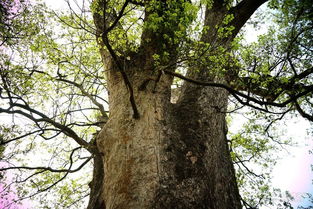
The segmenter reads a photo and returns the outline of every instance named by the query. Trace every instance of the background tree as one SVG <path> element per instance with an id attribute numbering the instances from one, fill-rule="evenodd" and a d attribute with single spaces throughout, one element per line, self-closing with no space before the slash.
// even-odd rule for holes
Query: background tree
<path id="1" fill-rule="evenodd" d="M 244 164 L 250 159 L 258 159 L 272 149 L 274 141 L 269 130 L 274 122 L 295 111 L 312 121 L 312 12 L 309 1 L 271 1 L 269 5 L 274 10 L 273 27 L 269 28 L 269 33 L 260 38 L 258 43 L 242 44 L 239 32 L 252 15 L 266 0 L 220 1 L 116 1 L 94 0 L 91 5 L 91 13 L 82 5 L 70 5 L 70 13 L 56 14 L 39 5 L 32 6 L 32 15 L 27 23 L 31 23 L 27 30 L 30 35 L 12 44 L 6 43 L 1 62 L 1 104 L 0 113 L 14 116 L 14 123 L 7 124 L 18 134 L 3 138 L 0 143 L 7 151 L 2 159 L 10 164 L 1 171 L 10 170 L 20 171 L 15 183 L 21 183 L 31 189 L 19 189 L 21 198 L 39 198 L 42 206 L 56 208 L 80 208 L 84 197 L 90 196 L 88 208 L 239 208 L 243 204 L 246 208 L 272 203 L 267 183 L 259 179 L 265 177 L 254 173 Z M 234 135 L 227 140 L 226 114 L 242 106 L 248 106 L 258 113 L 254 117 L 266 118 L 269 124 L 247 126 L 247 132 Z M 244 198 L 240 197 L 237 185 L 246 185 L 249 175 L 253 176 L 260 192 L 250 197 L 243 192 Z M 40 165 L 22 161 L 32 158 L 34 154 L 46 160 Z M 75 173 L 90 173 L 89 164 L 93 165 L 93 180 L 77 175 L 66 178 Z M 58 193 L 50 207 L 45 198 L 46 191 Z M 23 123 L 15 121 L 21 116 L 26 119 Z M 236 107 L 228 106 L 229 101 L 234 101 Z M 236 179 L 233 163 L 238 166 Z M 259 129 L 260 135 L 251 133 Z M 279 145 L 289 142 L 279 141 Z M 109 100 L 105 100 L 107 91 Z"/>

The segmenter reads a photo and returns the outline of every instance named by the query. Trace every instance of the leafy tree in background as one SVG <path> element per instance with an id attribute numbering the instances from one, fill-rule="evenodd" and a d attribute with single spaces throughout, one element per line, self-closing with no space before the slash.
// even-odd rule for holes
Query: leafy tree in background
<path id="1" fill-rule="evenodd" d="M 279 208 L 288 208 L 290 203 L 273 201 L 278 191 L 271 191 L 269 185 L 270 168 L 274 162 L 271 154 L 281 145 L 291 143 L 271 135 L 275 122 L 290 114 L 299 114 L 312 122 L 312 8 L 309 0 L 298 1 L 292 0 L 269 1 L 268 6 L 273 13 L 268 32 L 260 37 L 257 43 L 248 44 L 243 41 L 240 32 L 253 13 L 267 0 L 215 1 L 154 0 L 148 1 L 135 0 L 117 1 L 94 0 L 90 5 L 86 2 L 80 4 L 68 3 L 70 11 L 56 13 L 39 4 L 28 5 L 15 16 L 1 15 L 1 24 L 15 30 L 1 29 L 2 42 L 0 68 L 1 117 L 5 118 L 1 124 L 2 131 L 1 137 L 2 161 L 6 166 L 0 169 L 4 172 L 14 171 L 15 179 L 9 183 L 16 186 L 21 200 L 27 198 L 36 199 L 39 204 L 36 208 L 199 208 L 251 208 L 263 205 L 275 205 Z M 229 135 L 227 140 L 227 116 L 243 107 L 247 108 L 252 119 L 243 131 Z M 257 163 L 265 172 L 257 174 L 248 166 Z M 1 11 L 8 7 L 1 3 Z"/>

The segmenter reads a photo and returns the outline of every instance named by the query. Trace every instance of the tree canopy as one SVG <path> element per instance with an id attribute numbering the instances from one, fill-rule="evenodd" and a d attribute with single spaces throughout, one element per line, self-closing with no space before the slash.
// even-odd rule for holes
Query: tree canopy
<path id="1" fill-rule="evenodd" d="M 233 1 L 228 0 L 220 1 L 207 0 L 191 1 L 180 0 L 170 1 L 155 0 L 147 1 L 136 0 L 84 1 L 66 1 L 68 8 L 62 11 L 54 11 L 38 1 L 5 0 L 0 2 L 0 141 L 0 197 L 5 198 L 8 193 L 17 191 L 16 198 L 5 206 L 16 204 L 28 199 L 37 204 L 35 208 L 82 208 L 87 206 L 92 180 L 92 172 L 96 153 L 95 140 L 97 135 L 110 116 L 106 75 L 103 64 L 107 57 L 100 55 L 99 51 L 104 51 L 111 56 L 121 74 L 128 92 L 134 118 L 140 118 L 141 114 L 137 107 L 138 103 L 133 96 L 133 87 L 123 63 L 131 63 L 134 56 L 151 56 L 154 60 L 142 61 L 142 67 L 153 66 L 152 72 L 157 75 L 157 79 L 166 74 L 174 77 L 172 84 L 172 103 L 177 102 L 176 92 L 181 90 L 184 81 L 197 85 L 215 87 L 226 90 L 230 94 L 228 109 L 224 110 L 218 106 L 214 107 L 220 111 L 226 112 L 230 122 L 233 114 L 242 111 L 252 119 L 237 133 L 228 133 L 228 140 L 244 207 L 249 208 L 264 206 L 283 208 L 291 208 L 289 194 L 282 197 L 282 192 L 271 187 L 271 171 L 276 161 L 275 153 L 292 144 L 292 140 L 285 139 L 276 131 L 280 121 L 293 116 L 313 121 L 313 69 L 312 65 L 313 47 L 313 10 L 310 0 L 271 0 L 250 19 L 249 8 L 256 7 L 267 1 L 254 2 L 249 0 Z M 213 4 L 227 5 L 227 11 L 223 11 L 222 24 L 209 27 L 204 16 L 220 14 L 205 8 L 213 8 Z M 254 43 L 247 40 L 251 34 L 245 34 L 244 30 L 236 31 L 248 20 L 247 27 L 265 27 L 266 31 Z M 147 77 L 139 88 L 145 89 L 154 78 Z M 212 30 L 215 36 L 207 37 L 203 34 Z M 199 73 L 199 69 L 207 69 L 200 72 L 203 76 L 193 76 Z M 149 50 L 149 46 L 154 46 L 155 51 Z M 142 50 L 150 54 L 141 54 Z M 247 13 L 240 13 L 244 8 Z"/>

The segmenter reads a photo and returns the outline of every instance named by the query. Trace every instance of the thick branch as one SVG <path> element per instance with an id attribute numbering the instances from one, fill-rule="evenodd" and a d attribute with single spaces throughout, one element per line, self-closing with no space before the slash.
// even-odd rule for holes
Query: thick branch
<path id="1" fill-rule="evenodd" d="M 230 23 L 236 28 L 232 32 L 233 37 L 235 37 L 238 33 L 239 31 L 252 15 L 261 5 L 268 1 L 269 0 L 244 0 L 239 3 L 239 4 L 232 8 L 231 9 L 229 12 L 230 14 L 234 14 L 234 20 Z"/>
<path id="2" fill-rule="evenodd" d="M 294 83 L 296 80 L 300 80 L 310 75 L 311 74 L 313 74 L 313 67 L 310 68 L 304 71 L 297 75 L 295 75 L 292 79 L 291 77 L 291 81 Z"/>
<path id="3" fill-rule="evenodd" d="M 313 115 L 310 115 L 305 112 L 304 111 L 300 106 L 298 102 L 296 100 L 295 102 L 295 106 L 297 110 L 300 114 L 301 116 L 313 122 Z"/>

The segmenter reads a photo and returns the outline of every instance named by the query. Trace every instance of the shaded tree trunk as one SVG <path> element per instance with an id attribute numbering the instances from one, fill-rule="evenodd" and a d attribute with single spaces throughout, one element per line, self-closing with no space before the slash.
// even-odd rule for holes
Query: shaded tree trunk
<path id="1" fill-rule="evenodd" d="M 150 209 L 172 208 L 191 209 L 234 209 L 241 208 L 240 198 L 236 182 L 234 170 L 226 138 L 227 130 L 225 115 L 227 109 L 228 93 L 224 90 L 219 88 L 198 86 L 188 83 L 183 84 L 178 101 L 174 104 L 170 103 L 172 77 L 153 70 L 153 60 L 152 55 L 161 51 L 157 43 L 163 40 L 154 33 L 144 31 L 142 37 L 151 40 L 148 44 L 143 41 L 140 53 L 128 59 L 117 60 L 104 50 L 101 52 L 107 69 L 107 80 L 109 93 L 110 113 L 108 121 L 98 136 L 97 145 L 102 157 L 103 167 L 98 166 L 105 174 L 97 181 L 103 182 L 100 195 L 90 199 L 97 199 L 95 204 L 89 204 L 89 208 L 126 209 Z M 206 11 L 206 24 L 213 27 L 222 23 L 223 19 L 230 11 L 226 7 L 224 1 L 216 1 L 211 8 Z M 226 82 L 224 78 L 207 73 L 207 67 L 201 67 L 196 71 L 189 72 L 188 76 L 197 79 L 207 81 Z M 216 30 L 210 30 L 201 38 L 204 42 L 226 46 L 235 35 L 226 39 L 216 39 Z M 135 120 L 129 98 L 130 92 L 125 83 L 121 70 L 126 74 L 133 89 L 134 98 L 140 117 Z M 173 52 L 172 60 L 176 60 L 175 45 L 170 45 Z M 98 29 L 102 31 L 104 26 L 100 26 L 96 18 L 95 22 Z M 259 5 L 266 1 L 257 1 Z M 239 19 L 244 23 L 247 19 Z M 237 18 L 241 18 L 238 11 Z"/>

